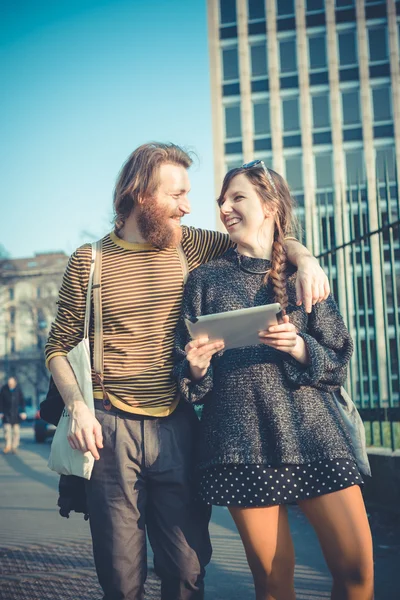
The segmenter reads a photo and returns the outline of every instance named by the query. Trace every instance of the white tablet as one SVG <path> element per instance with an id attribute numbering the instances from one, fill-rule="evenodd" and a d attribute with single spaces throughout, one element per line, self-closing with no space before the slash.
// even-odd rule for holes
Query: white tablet
<path id="1" fill-rule="evenodd" d="M 198 318 L 184 319 L 192 339 L 207 335 L 210 341 L 223 339 L 225 343 L 225 350 L 260 344 L 258 332 L 268 329 L 270 326 L 278 324 L 280 319 L 281 307 L 279 303 L 272 304 L 200 316 Z"/>

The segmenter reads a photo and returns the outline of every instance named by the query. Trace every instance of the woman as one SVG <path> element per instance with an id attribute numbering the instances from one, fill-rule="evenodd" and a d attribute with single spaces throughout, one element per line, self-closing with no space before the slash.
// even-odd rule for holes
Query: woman
<path id="1" fill-rule="evenodd" d="M 333 579 L 332 599 L 367 600 L 373 598 L 373 568 L 371 535 L 360 488 L 362 480 L 355 461 L 349 436 L 337 410 L 332 392 L 344 383 L 353 345 L 333 298 L 314 306 L 310 316 L 296 302 L 295 287 L 296 273 L 286 259 L 282 240 L 293 232 L 293 202 L 284 179 L 259 161 L 227 172 L 218 201 L 222 220 L 237 247 L 228 251 L 223 257 L 201 267 L 189 276 L 184 296 L 183 315 L 178 329 L 176 349 L 178 361 L 175 370 L 182 396 L 189 402 L 203 404 L 198 451 L 201 495 L 207 503 L 228 507 L 241 536 L 254 581 L 257 600 L 290 600 L 294 598 L 294 552 L 288 523 L 287 504 L 297 503 L 315 529 Z M 260 345 L 223 351 L 223 342 L 210 342 L 206 339 L 190 340 L 183 318 L 266 304 L 279 301 L 284 312 L 283 322 L 260 334 Z"/>

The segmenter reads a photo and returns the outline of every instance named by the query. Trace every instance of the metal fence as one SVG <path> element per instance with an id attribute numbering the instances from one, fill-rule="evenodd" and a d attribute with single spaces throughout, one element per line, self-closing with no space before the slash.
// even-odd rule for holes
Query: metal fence
<path id="1" fill-rule="evenodd" d="M 390 179 L 386 168 L 383 176 L 378 174 L 375 192 L 370 194 L 367 186 L 358 185 L 348 189 L 344 195 L 338 222 L 336 209 L 328 195 L 319 198 L 317 214 L 320 253 L 319 258 L 328 275 L 332 290 L 355 342 L 355 350 L 349 371 L 348 387 L 358 407 L 366 427 L 367 441 L 370 445 L 388 447 L 393 450 L 400 448 L 400 338 L 399 315 L 400 283 L 400 203 L 398 178 L 395 172 Z M 371 222 L 376 223 L 377 227 L 371 227 Z"/>

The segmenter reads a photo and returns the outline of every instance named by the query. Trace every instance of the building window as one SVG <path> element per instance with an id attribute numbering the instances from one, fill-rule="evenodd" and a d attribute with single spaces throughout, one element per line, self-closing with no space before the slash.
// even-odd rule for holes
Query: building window
<path id="1" fill-rule="evenodd" d="M 266 43 L 251 45 L 251 69 L 252 77 L 265 76 L 268 70 L 267 63 L 267 52 Z"/>
<path id="2" fill-rule="evenodd" d="M 240 159 L 236 159 L 228 162 L 226 164 L 226 170 L 227 172 L 235 168 L 238 168 L 242 166 L 243 164 L 243 160 L 241 157 Z"/>
<path id="3" fill-rule="evenodd" d="M 372 96 L 373 108 L 374 124 L 385 121 L 389 121 L 392 119 L 391 100 L 391 90 L 389 86 L 383 87 L 372 88 Z"/>
<path id="4" fill-rule="evenodd" d="M 280 67 L 281 73 L 291 73 L 296 72 L 297 68 L 296 51 L 296 43 L 295 39 L 288 40 L 284 39 L 279 41 L 280 57 Z"/>
<path id="5" fill-rule="evenodd" d="M 285 167 L 286 179 L 288 183 L 290 188 L 293 193 L 300 192 L 303 190 L 303 178 L 302 155 L 296 156 L 288 156 L 285 160 Z"/>
<path id="6" fill-rule="evenodd" d="M 266 135 L 270 134 L 270 114 L 269 101 L 267 100 L 258 102 L 254 102 L 253 106 L 254 128 L 254 135 Z"/>
<path id="7" fill-rule="evenodd" d="M 338 36 L 339 48 L 339 58 L 340 66 L 344 66 L 353 65 L 357 63 L 356 45 L 356 34 L 355 30 L 349 31 L 339 32 Z"/>
<path id="8" fill-rule="evenodd" d="M 364 158 L 362 149 L 361 149 L 347 151 L 345 154 L 346 165 L 347 181 L 347 186 L 354 186 L 361 185 L 365 183 L 365 179 Z"/>
<path id="9" fill-rule="evenodd" d="M 8 289 L 9 295 L 9 300 L 12 301 L 14 300 L 15 296 L 14 292 L 14 288 L 13 287 L 9 287 L 9 291 Z"/>
<path id="10" fill-rule="evenodd" d="M 388 54 L 387 39 L 386 28 L 382 27 L 378 28 L 368 29 L 369 51 L 369 59 L 371 63 L 386 61 L 388 60 Z"/>
<path id="11" fill-rule="evenodd" d="M 277 3 L 277 16 L 280 17 L 292 16 L 295 14 L 294 5 L 294 0 L 277 0 L 276 5 Z"/>
<path id="12" fill-rule="evenodd" d="M 292 97 L 288 98 L 284 98 L 282 101 L 283 115 L 283 129 L 285 133 L 292 132 L 296 132 L 300 130 L 299 111 L 298 101 L 298 97 Z"/>
<path id="13" fill-rule="evenodd" d="M 317 154 L 315 157 L 315 161 L 316 177 L 317 187 L 319 190 L 333 187 L 332 155 L 330 154 Z"/>
<path id="14" fill-rule="evenodd" d="M 376 148 L 376 169 L 378 181 L 381 183 L 385 183 L 387 177 L 390 182 L 395 181 L 395 154 L 394 147 L 388 147 L 384 148 Z"/>
<path id="15" fill-rule="evenodd" d="M 354 1 L 356 0 L 336 0 L 336 8 L 346 8 L 354 6 Z"/>
<path id="16" fill-rule="evenodd" d="M 227 24 L 236 23 L 236 0 L 220 0 L 220 22 L 222 25 Z"/>
<path id="17" fill-rule="evenodd" d="M 324 9 L 324 0 L 307 0 L 306 5 L 306 11 L 309 12 L 320 11 Z"/>
<path id="18" fill-rule="evenodd" d="M 10 339 L 10 350 L 11 354 L 14 354 L 16 352 L 16 348 L 15 339 L 16 338 L 12 337 Z"/>
<path id="19" fill-rule="evenodd" d="M 16 313 L 15 308 L 11 307 L 9 311 L 9 321 L 11 325 L 14 325 L 15 323 L 15 315 Z"/>
<path id="20" fill-rule="evenodd" d="M 310 70 L 324 69 L 327 67 L 326 48 L 326 42 L 325 35 L 319 35 L 317 36 L 311 36 L 308 41 L 309 41 L 309 62 Z"/>
<path id="21" fill-rule="evenodd" d="M 226 139 L 239 138 L 241 137 L 241 121 L 240 106 L 225 106 L 225 123 Z"/>
<path id="22" fill-rule="evenodd" d="M 265 19 L 265 0 L 248 0 L 248 16 L 249 20 Z"/>
<path id="23" fill-rule="evenodd" d="M 316 129 L 325 128 L 325 129 L 330 127 L 330 116 L 329 97 L 329 93 L 323 94 L 312 95 L 313 128 Z"/>
<path id="24" fill-rule="evenodd" d="M 223 75 L 224 81 L 237 80 L 239 77 L 238 52 L 237 47 L 232 48 L 226 48 L 222 50 L 223 71 Z"/>
<path id="25" fill-rule="evenodd" d="M 342 105 L 343 125 L 352 125 L 359 124 L 361 120 L 360 115 L 359 90 L 355 89 L 356 90 L 344 90 L 342 93 Z"/>

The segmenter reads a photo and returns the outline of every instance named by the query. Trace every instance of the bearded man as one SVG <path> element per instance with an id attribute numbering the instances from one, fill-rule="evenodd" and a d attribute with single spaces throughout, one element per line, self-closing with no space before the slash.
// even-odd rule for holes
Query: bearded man
<path id="1" fill-rule="evenodd" d="M 193 449 L 198 421 L 192 407 L 180 402 L 172 375 L 174 334 L 180 311 L 184 280 L 180 251 L 185 254 L 189 271 L 225 252 L 230 245 L 229 237 L 222 233 L 180 226 L 181 218 L 190 212 L 188 169 L 192 163 L 190 156 L 178 146 L 171 144 L 149 143 L 137 148 L 122 167 L 114 193 L 115 230 L 102 239 L 102 262 L 101 285 L 104 349 L 104 385 L 107 395 L 103 399 L 103 389 L 94 381 L 95 417 L 86 406 L 66 355 L 83 337 L 86 292 L 91 260 L 91 247 L 87 244 L 76 250 L 69 260 L 60 292 L 56 319 L 52 326 L 46 348 L 47 363 L 71 417 L 69 442 L 74 449 L 91 452 L 96 460 L 91 478 L 86 489 L 96 570 L 106 600 L 143 600 L 147 570 L 146 531 L 154 554 L 154 569 L 161 579 L 161 600 L 201 600 L 204 596 L 204 570 L 212 555 L 208 531 L 209 509 L 197 501 L 193 489 Z M 311 301 L 323 300 L 329 292 L 326 278 L 315 259 L 296 240 L 287 240 L 289 260 L 298 266 L 299 292 L 311 311 Z M 89 339 L 93 349 L 93 326 Z"/>

